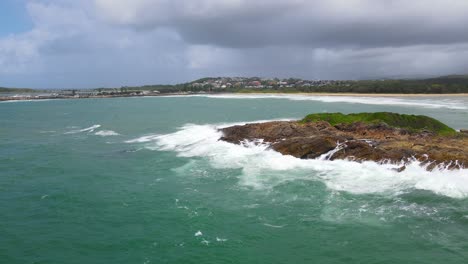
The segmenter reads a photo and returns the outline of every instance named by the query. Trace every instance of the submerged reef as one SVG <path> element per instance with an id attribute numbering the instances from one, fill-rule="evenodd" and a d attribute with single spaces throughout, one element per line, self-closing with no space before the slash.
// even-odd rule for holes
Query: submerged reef
<path id="1" fill-rule="evenodd" d="M 247 141 L 258 142 L 261 138 L 263 143 L 269 144 L 270 148 L 284 154 L 303 159 L 345 159 L 359 162 L 368 161 L 386 163 L 403 164 L 396 170 L 401 171 L 405 169 L 405 164 L 417 160 L 430 171 L 437 168 L 456 169 L 463 169 L 467 167 L 468 161 L 468 134 L 458 132 L 437 120 L 430 117 L 419 115 L 409 115 L 385 112 L 371 113 L 346 114 L 338 113 L 325 113 L 311 114 L 299 121 L 277 121 L 233 126 L 220 129 L 223 134 L 220 140 L 236 144 L 241 144 Z"/>

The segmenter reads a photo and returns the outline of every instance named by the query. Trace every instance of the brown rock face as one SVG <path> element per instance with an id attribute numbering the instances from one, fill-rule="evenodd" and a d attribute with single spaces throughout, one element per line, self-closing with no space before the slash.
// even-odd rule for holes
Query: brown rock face
<path id="1" fill-rule="evenodd" d="M 277 121 L 273 122 L 252 124 L 222 128 L 223 136 L 221 140 L 237 144 L 245 140 L 253 141 L 257 139 L 262 139 L 266 142 L 271 144 L 271 148 L 285 155 L 291 155 L 298 158 L 307 159 L 312 159 L 320 157 L 332 160 L 337 159 L 347 159 L 357 161 L 369 161 L 400 163 L 401 161 L 408 162 L 414 159 L 419 160 L 428 165 L 426 169 L 431 170 L 438 166 L 442 166 L 452 169 L 466 168 L 468 164 L 468 135 L 463 133 L 448 137 L 438 136 L 429 132 L 412 133 L 404 129 L 390 127 L 384 124 L 365 124 L 360 122 L 333 126 L 324 121 L 307 123 L 303 124 L 295 121 Z M 402 166 L 398 171 L 405 170 Z"/>
<path id="2" fill-rule="evenodd" d="M 277 151 L 283 154 L 287 155 L 291 155 L 300 158 L 307 159 L 311 159 L 319 157 L 323 154 L 335 149 L 338 139 L 344 140 L 344 138 L 340 138 L 329 136 L 311 136 L 309 137 L 296 137 L 288 139 L 283 140 L 273 144 L 273 148 Z"/>

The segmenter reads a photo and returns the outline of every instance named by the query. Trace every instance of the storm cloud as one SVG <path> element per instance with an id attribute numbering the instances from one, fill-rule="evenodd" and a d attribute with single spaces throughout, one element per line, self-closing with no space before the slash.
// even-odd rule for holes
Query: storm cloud
<path id="1" fill-rule="evenodd" d="M 175 30 L 189 43 L 215 45 L 237 48 L 259 47 L 275 45 L 298 45 L 323 48 L 348 46 L 365 47 L 374 47 L 456 43 L 468 41 L 466 26 L 468 22 L 468 2 L 461 0 L 417 0 L 413 1 L 397 0 L 329 0 L 325 1 L 307 0 L 282 1 L 276 0 L 261 1 L 234 0 L 220 1 L 216 0 L 130 1 L 97 0 L 96 5 L 108 20 L 119 25 L 126 25 L 138 28 L 146 28 L 167 27 Z"/>
<path id="2" fill-rule="evenodd" d="M 333 0 L 321 1 L 291 0 L 287 1 L 273 0 L 88 0 L 81 1 L 59 0 L 24 1 L 34 26 L 28 32 L 21 32 L 0 38 L 0 86 L 52 87 L 57 88 L 132 85 L 155 83 L 176 83 L 206 76 L 236 76 L 299 77 L 311 79 L 350 79 L 425 76 L 468 72 L 468 2 L 464 0 Z"/>

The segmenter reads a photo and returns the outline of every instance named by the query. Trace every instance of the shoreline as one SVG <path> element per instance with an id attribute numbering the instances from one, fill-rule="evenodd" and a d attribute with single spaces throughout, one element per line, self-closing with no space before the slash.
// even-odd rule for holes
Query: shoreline
<path id="1" fill-rule="evenodd" d="M 383 94 L 377 93 L 321 93 L 268 93 L 255 92 L 251 93 L 223 93 L 223 95 L 235 94 L 238 95 L 240 94 L 245 95 L 291 95 L 314 96 L 339 96 L 360 97 L 439 97 L 467 97 L 468 93 L 464 93 L 432 94 L 395 94 L 381 93 Z"/>
<path id="2" fill-rule="evenodd" d="M 243 95 L 247 96 L 252 95 L 270 95 L 289 96 L 293 95 L 302 96 L 333 96 L 340 97 L 338 96 L 355 97 L 468 97 L 468 93 L 430 94 L 409 94 L 367 93 L 297 93 L 293 93 L 255 92 L 249 93 L 236 92 L 232 93 L 171 93 L 155 95 L 133 95 L 129 96 L 125 95 L 116 95 L 94 96 L 81 97 L 63 96 L 65 97 L 50 96 L 36 97 L 32 96 L 12 97 L 0 96 L 0 102 L 15 101 L 47 100 L 72 99 L 94 99 L 117 98 L 124 98 L 153 97 L 176 96 L 212 95 L 216 96 L 217 95 L 223 96 L 224 95 Z"/>

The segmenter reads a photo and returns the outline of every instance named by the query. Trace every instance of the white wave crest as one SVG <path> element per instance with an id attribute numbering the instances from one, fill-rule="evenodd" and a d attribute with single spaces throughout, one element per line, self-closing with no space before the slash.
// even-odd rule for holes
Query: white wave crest
<path id="1" fill-rule="evenodd" d="M 100 130 L 102 131 L 98 131 L 94 134 L 96 135 L 104 137 L 109 136 L 116 136 L 120 135 L 120 134 L 114 131 L 110 130 Z"/>
<path id="2" fill-rule="evenodd" d="M 95 129 L 96 131 L 96 129 L 101 127 L 102 126 L 98 124 L 87 128 L 74 130 L 66 132 L 65 134 L 73 134 L 85 132 L 94 132 Z"/>
<path id="3" fill-rule="evenodd" d="M 454 98 L 445 99 L 435 98 L 416 99 L 407 97 L 379 97 L 378 95 L 374 96 L 343 96 L 335 95 L 331 96 L 321 95 L 311 95 L 277 94 L 278 95 L 270 94 L 252 94 L 254 95 L 246 94 L 247 95 L 239 94 L 225 94 L 221 95 L 197 95 L 195 96 L 222 99 L 286 99 L 294 101 L 317 101 L 329 103 L 335 103 L 340 102 L 357 104 L 380 105 L 387 105 L 406 106 L 426 108 L 443 108 L 461 110 L 468 109 L 465 101 Z"/>
<path id="4" fill-rule="evenodd" d="M 125 141 L 125 143 L 141 143 L 150 142 L 155 140 L 160 136 L 156 134 L 152 135 L 148 135 L 144 136 L 129 140 Z"/>
<path id="5" fill-rule="evenodd" d="M 125 141 L 125 143 L 141 143 L 154 142 L 165 136 L 158 134 L 150 134 L 148 135 L 147 135 L 132 139 Z M 236 125 L 243 125 L 250 122 L 239 122 L 235 123 L 223 124 L 216 125 L 217 128 L 221 128 Z M 261 123 L 275 121 L 290 121 L 293 119 L 280 118 L 282 119 L 267 120 L 263 120 L 255 121 L 255 123 Z M 197 125 L 192 125 L 194 126 L 196 126 Z M 192 126 L 191 125 L 187 125 L 190 126 Z"/>
<path id="6" fill-rule="evenodd" d="M 408 165 L 402 173 L 392 170 L 400 166 L 392 164 L 379 164 L 371 161 L 360 163 L 343 160 L 336 160 L 332 161 L 323 159 L 305 160 L 281 154 L 268 148 L 267 144 L 257 144 L 250 142 L 246 142 L 242 145 L 231 144 L 218 139 L 223 135 L 218 129 L 227 125 L 196 125 L 188 124 L 175 133 L 163 135 L 153 135 L 151 139 L 147 138 L 136 142 L 146 142 L 145 147 L 152 150 L 167 151 L 176 151 L 181 157 L 202 157 L 208 160 L 211 166 L 218 168 L 241 168 L 240 184 L 255 188 L 269 188 L 284 182 L 294 180 L 318 180 L 324 182 L 328 188 L 358 194 L 379 193 L 398 194 L 407 190 L 416 189 L 428 190 L 438 194 L 456 198 L 468 197 L 468 169 L 451 171 L 442 169 L 430 172 L 426 170 L 416 161 Z"/>

